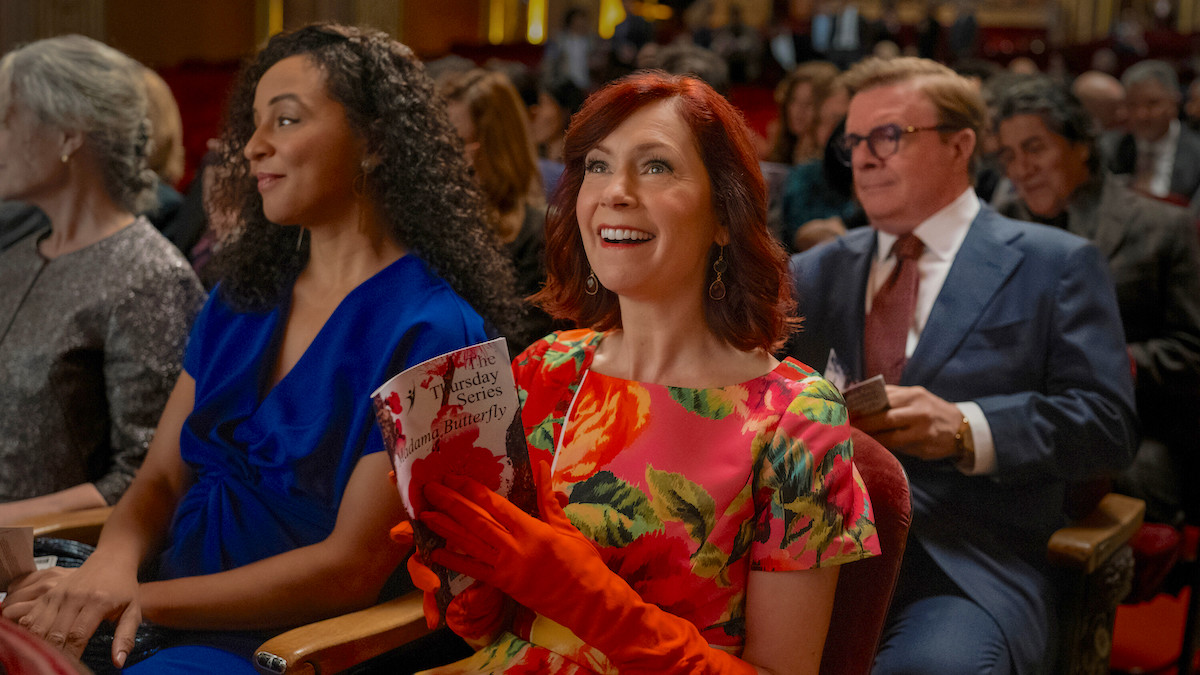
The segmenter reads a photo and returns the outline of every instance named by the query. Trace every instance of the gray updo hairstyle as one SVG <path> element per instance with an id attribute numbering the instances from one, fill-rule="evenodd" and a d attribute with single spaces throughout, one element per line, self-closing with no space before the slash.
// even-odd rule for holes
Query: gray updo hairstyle
<path id="1" fill-rule="evenodd" d="M 26 107 L 43 123 L 57 129 L 80 131 L 99 162 L 105 188 L 114 202 L 132 213 L 142 213 L 155 206 L 155 175 L 148 167 L 150 144 L 150 123 L 147 117 L 147 101 L 139 63 L 107 45 L 81 35 L 69 35 L 36 41 L 9 52 L 0 61 L 0 106 L 19 105 Z"/>

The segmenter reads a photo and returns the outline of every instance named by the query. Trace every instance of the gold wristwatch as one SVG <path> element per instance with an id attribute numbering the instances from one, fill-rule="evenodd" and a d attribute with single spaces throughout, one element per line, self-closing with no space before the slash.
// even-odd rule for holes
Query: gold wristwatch
<path id="1" fill-rule="evenodd" d="M 975 461 L 975 449 L 972 431 L 969 421 L 964 414 L 960 425 L 954 437 L 956 462 L 961 469 L 968 470 L 974 467 Z"/>

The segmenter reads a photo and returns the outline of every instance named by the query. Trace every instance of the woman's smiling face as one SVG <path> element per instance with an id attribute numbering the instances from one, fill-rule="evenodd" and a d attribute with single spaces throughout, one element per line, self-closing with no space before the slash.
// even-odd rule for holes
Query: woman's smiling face
<path id="1" fill-rule="evenodd" d="M 264 213 L 269 220 L 278 224 L 311 226 L 339 220 L 354 212 L 353 180 L 361 170 L 364 143 L 350 126 L 343 106 L 328 95 L 324 72 L 305 55 L 296 55 L 281 60 L 265 72 L 257 85 L 254 102 L 255 132 L 244 148 L 244 152 L 262 195 Z"/>
<path id="2" fill-rule="evenodd" d="M 693 133 L 677 110 L 673 98 L 651 103 L 634 112 L 586 155 L 584 178 L 575 204 L 582 240 L 589 261 L 601 284 L 621 296 L 642 299 L 660 299 L 680 294 L 701 298 L 706 288 L 709 253 L 714 242 L 724 245 L 727 235 L 718 222 L 713 209 L 710 180 Z"/>

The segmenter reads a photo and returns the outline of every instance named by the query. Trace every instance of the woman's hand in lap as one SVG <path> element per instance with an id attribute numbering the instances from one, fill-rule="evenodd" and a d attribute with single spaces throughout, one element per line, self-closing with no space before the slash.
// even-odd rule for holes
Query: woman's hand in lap
<path id="1" fill-rule="evenodd" d="M 138 600 L 138 585 L 136 574 L 92 558 L 77 569 L 54 568 L 30 574 L 13 585 L 4 605 L 3 616 L 17 622 L 52 645 L 77 658 L 81 655 L 100 622 L 107 619 L 117 623 L 112 655 L 114 664 L 120 667 L 132 648 L 136 630 L 141 621 L 141 610 Z"/>

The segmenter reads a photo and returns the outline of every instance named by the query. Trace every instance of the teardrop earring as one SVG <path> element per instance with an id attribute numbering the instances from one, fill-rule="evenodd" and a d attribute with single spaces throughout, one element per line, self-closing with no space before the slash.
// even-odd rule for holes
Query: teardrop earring
<path id="1" fill-rule="evenodd" d="M 599 283 L 594 271 L 590 271 L 589 275 L 585 281 L 585 292 L 590 296 L 596 296 L 599 290 Z"/>
<path id="2" fill-rule="evenodd" d="M 718 302 L 726 297 L 726 288 L 723 282 L 722 277 L 723 272 L 727 270 L 727 264 L 723 258 L 723 245 L 720 250 L 718 259 L 713 264 L 713 269 L 717 276 L 708 289 L 708 294 L 711 299 Z"/>

